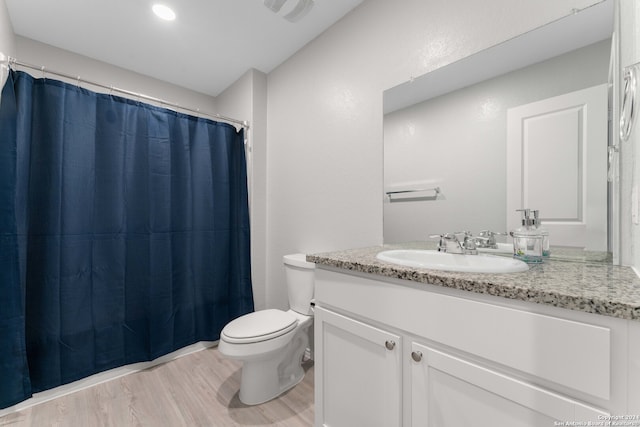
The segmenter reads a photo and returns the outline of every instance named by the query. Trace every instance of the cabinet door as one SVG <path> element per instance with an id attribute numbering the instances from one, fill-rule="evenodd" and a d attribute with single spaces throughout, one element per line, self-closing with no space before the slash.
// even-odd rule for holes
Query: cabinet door
<path id="1" fill-rule="evenodd" d="M 401 425 L 401 357 L 402 345 L 400 336 L 388 332 L 316 306 L 315 314 L 316 370 L 316 426 L 345 427 L 368 426 L 392 427 Z"/>
<path id="2" fill-rule="evenodd" d="M 494 426 L 529 427 L 561 425 L 567 421 L 598 421 L 598 415 L 607 415 L 605 411 L 600 411 L 565 397 L 540 388 L 471 362 L 416 343 L 412 343 L 411 364 L 411 408 L 412 427 L 425 426 L 434 427 L 459 426 L 496 427 Z"/>

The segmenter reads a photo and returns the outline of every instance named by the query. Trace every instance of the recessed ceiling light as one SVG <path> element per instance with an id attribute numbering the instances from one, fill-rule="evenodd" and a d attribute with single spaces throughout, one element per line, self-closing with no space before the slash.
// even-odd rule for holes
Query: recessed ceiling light
<path id="1" fill-rule="evenodd" d="M 175 20 L 176 16 L 175 12 L 170 8 L 164 5 L 160 4 L 156 4 L 152 6 L 152 8 L 153 12 L 159 17 L 164 20 L 171 21 Z"/>

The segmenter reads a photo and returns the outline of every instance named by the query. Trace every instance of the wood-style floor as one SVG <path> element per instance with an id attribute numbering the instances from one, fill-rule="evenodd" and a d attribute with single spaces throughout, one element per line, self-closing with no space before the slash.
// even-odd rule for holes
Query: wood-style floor
<path id="1" fill-rule="evenodd" d="M 241 363 L 223 358 L 215 347 L 194 353 L 152 368 L 91 387 L 0 418 L 0 426 L 23 427 L 122 427 L 131 426 L 152 427 L 205 426 L 209 427 L 244 426 L 265 426 L 308 427 L 313 425 L 314 411 L 313 383 L 314 379 L 313 363 L 309 361 L 304 363 L 306 374 L 302 382 L 276 399 L 261 405 L 247 406 L 241 403 L 238 397 Z"/>

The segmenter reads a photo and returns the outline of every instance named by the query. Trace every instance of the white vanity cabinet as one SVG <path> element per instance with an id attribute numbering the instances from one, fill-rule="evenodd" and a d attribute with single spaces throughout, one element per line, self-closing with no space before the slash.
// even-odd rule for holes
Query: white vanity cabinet
<path id="1" fill-rule="evenodd" d="M 561 395 L 487 368 L 479 364 L 413 342 L 410 373 L 412 409 L 410 426 L 438 426 L 442 427 L 467 426 L 490 427 L 499 426 L 522 427 L 535 426 L 552 426 L 564 421 L 597 421 L 608 414 Z"/>
<path id="2" fill-rule="evenodd" d="M 321 360 L 321 367 L 316 369 L 316 378 L 322 377 L 322 388 L 316 391 L 316 397 L 323 409 L 320 424 L 333 427 L 348 426 L 388 427 L 401 426 L 401 393 L 402 363 L 400 355 L 402 344 L 400 336 L 324 309 L 317 306 L 315 313 L 316 324 L 321 326 L 315 331 L 321 335 L 322 348 L 320 353 L 315 353 L 316 363 Z"/>
<path id="3" fill-rule="evenodd" d="M 634 416 L 633 396 L 638 396 L 638 385 L 630 384 L 627 379 L 637 377 L 639 355 L 632 355 L 629 342 L 635 342 L 638 328 L 629 327 L 630 321 L 472 293 L 366 274 L 321 267 L 316 269 L 315 361 L 316 379 L 316 427 L 401 426 L 554 426 L 569 422 L 601 422 L 612 416 Z"/>

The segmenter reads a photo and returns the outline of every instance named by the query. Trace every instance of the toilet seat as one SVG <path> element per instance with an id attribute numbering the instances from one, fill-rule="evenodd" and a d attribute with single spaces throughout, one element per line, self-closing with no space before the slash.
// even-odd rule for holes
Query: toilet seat
<path id="1" fill-rule="evenodd" d="M 269 340 L 285 334 L 293 330 L 297 326 L 298 320 L 292 313 L 274 309 L 266 309 L 247 314 L 232 321 L 224 327 L 221 333 L 221 338 L 228 343 L 246 344 Z"/>

